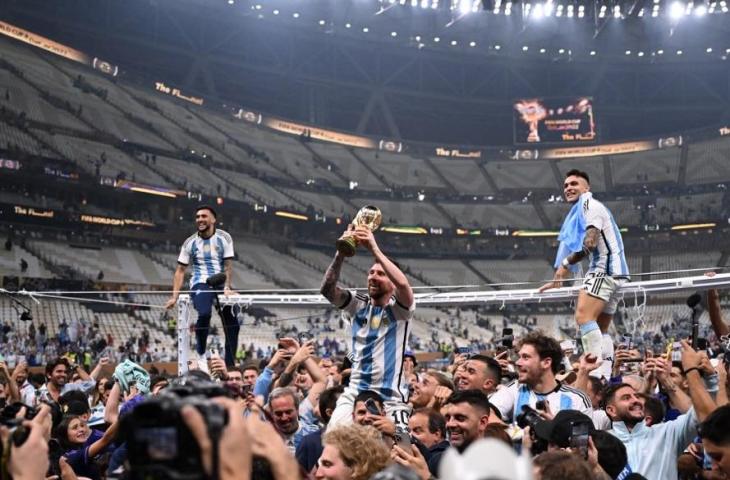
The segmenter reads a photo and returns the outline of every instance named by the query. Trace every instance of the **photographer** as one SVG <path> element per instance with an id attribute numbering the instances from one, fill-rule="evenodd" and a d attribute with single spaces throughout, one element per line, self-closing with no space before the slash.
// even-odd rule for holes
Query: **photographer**
<path id="1" fill-rule="evenodd" d="M 491 396 L 490 401 L 501 413 L 501 417 L 506 421 L 514 421 L 523 410 L 523 406 L 537 408 L 539 401 L 541 406 L 545 405 L 544 412 L 548 411 L 553 415 L 564 409 L 577 410 L 590 416 L 592 411 L 592 405 L 587 395 L 581 391 L 563 384 L 555 379 L 555 375 L 559 372 L 563 355 L 559 343 L 554 339 L 539 332 L 531 332 L 519 342 L 519 358 L 516 363 L 518 374 L 518 380 L 514 381 Z"/>

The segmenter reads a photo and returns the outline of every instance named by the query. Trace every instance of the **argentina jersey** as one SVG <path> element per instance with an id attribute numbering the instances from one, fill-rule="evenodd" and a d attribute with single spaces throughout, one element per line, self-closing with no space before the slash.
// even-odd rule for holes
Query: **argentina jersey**
<path id="1" fill-rule="evenodd" d="M 370 297 L 364 294 L 358 294 L 354 291 L 349 291 L 349 299 L 343 307 L 343 318 L 351 325 L 351 351 L 353 358 L 353 365 L 350 380 L 350 386 L 360 392 L 370 390 L 379 394 L 384 401 L 393 401 L 406 402 L 408 398 L 408 384 L 403 371 L 403 360 L 410 333 L 409 327 L 415 310 L 415 300 L 409 309 L 392 297 L 387 305 L 383 307 L 372 305 Z"/>
<path id="2" fill-rule="evenodd" d="M 508 385 L 499 389 L 490 397 L 490 401 L 500 412 L 505 421 L 515 422 L 516 417 L 522 413 L 522 406 L 526 405 L 535 409 L 538 401 L 547 401 L 551 412 L 555 414 L 562 410 L 577 410 L 591 417 L 593 408 L 589 398 L 583 391 L 559 383 L 555 389 L 545 394 L 539 394 L 530 389 L 526 384 L 522 384 L 515 380 Z"/>
<path id="3" fill-rule="evenodd" d="M 203 238 L 197 233 L 190 236 L 183 244 L 178 260 L 179 264 L 187 266 L 192 262 L 193 270 L 190 280 L 190 285 L 191 289 L 195 284 L 205 283 L 208 277 L 223 271 L 224 265 L 224 260 L 229 259 L 234 257 L 234 250 L 232 238 L 226 231 L 216 229 L 214 233 L 208 238 Z"/>
<path id="4" fill-rule="evenodd" d="M 615 278 L 629 278 L 629 272 L 628 265 L 625 258 L 624 247 L 620 231 L 610 211 L 600 202 L 590 197 L 584 202 L 583 210 L 586 228 L 593 227 L 600 231 L 597 245 L 589 257 L 589 268 L 587 272 L 602 273 Z"/>

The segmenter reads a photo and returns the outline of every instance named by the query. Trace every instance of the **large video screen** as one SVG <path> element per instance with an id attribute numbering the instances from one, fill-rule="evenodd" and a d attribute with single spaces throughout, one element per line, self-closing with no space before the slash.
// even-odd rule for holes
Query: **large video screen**
<path id="1" fill-rule="evenodd" d="M 592 98 L 585 97 L 575 98 L 521 99 L 513 102 L 514 136 L 515 144 L 576 144 L 593 142 L 597 140 L 597 132 Z"/>

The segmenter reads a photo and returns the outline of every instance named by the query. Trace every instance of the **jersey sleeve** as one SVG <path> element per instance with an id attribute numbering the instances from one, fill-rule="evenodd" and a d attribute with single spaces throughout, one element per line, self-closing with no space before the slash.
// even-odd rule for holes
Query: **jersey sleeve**
<path id="1" fill-rule="evenodd" d="M 346 316 L 347 317 L 352 318 L 361 307 L 364 302 L 361 295 L 357 294 L 355 290 L 344 290 L 348 297 L 346 301 L 343 305 L 337 307 L 341 309 Z"/>
<path id="2" fill-rule="evenodd" d="M 180 252 L 177 262 L 182 265 L 188 266 L 190 262 L 191 250 L 192 241 L 188 239 L 183 245 Z"/>
<path id="3" fill-rule="evenodd" d="M 603 230 L 606 225 L 606 221 L 608 217 L 606 208 L 599 202 L 591 198 L 586 200 L 583 208 L 586 228 L 591 227 L 597 228 L 599 230 Z"/>
<path id="4" fill-rule="evenodd" d="M 232 238 L 227 232 L 224 236 L 225 242 L 224 247 L 223 258 L 226 259 L 234 258 L 235 255 L 234 250 L 234 246 Z"/>
<path id="5" fill-rule="evenodd" d="M 511 422 L 513 419 L 513 412 L 515 404 L 516 392 L 515 394 L 516 382 L 505 387 L 499 389 L 489 398 L 489 402 L 500 411 L 502 418 L 505 422 Z"/>
<path id="6" fill-rule="evenodd" d="M 415 310 L 416 304 L 415 298 L 410 307 L 406 307 L 401 303 L 397 299 L 394 295 L 390 301 L 390 305 L 393 312 L 397 321 L 409 321 L 413 318 Z"/>

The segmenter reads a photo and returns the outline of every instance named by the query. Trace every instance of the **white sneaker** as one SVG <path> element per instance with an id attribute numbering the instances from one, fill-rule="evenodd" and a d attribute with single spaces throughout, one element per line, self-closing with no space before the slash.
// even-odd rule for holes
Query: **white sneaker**
<path id="1" fill-rule="evenodd" d="M 197 363 L 198 369 L 206 373 L 206 374 L 210 374 L 208 366 L 207 359 L 204 357 L 206 356 L 202 356 L 198 358 Z"/>
<path id="2" fill-rule="evenodd" d="M 603 378 L 608 381 L 610 381 L 612 373 L 613 362 L 610 360 L 603 360 L 601 366 L 590 372 L 588 375 L 597 378 Z"/>

